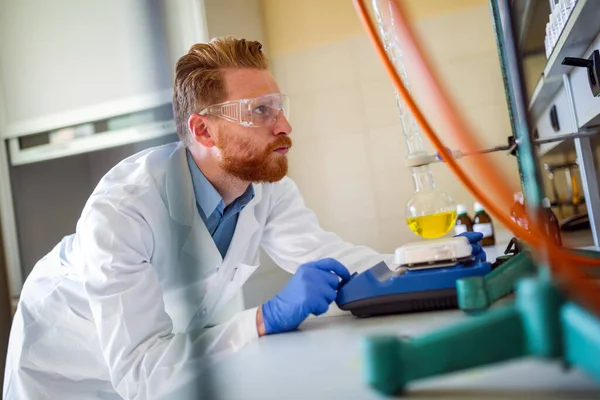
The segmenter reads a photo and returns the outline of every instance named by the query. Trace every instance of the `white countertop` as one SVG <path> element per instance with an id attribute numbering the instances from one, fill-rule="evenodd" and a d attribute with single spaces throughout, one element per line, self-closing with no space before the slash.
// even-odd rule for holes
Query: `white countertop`
<path id="1" fill-rule="evenodd" d="M 206 389 L 206 398 L 232 400 L 245 399 L 386 399 L 365 383 L 360 347 L 362 339 L 371 334 L 391 333 L 403 336 L 414 336 L 424 334 L 459 322 L 470 317 L 459 310 L 454 310 L 398 315 L 360 319 L 338 309 L 334 303 L 323 317 L 309 317 L 300 327 L 298 331 L 264 337 L 249 345 L 213 368 L 211 375 L 198 384 Z M 485 367 L 427 379 L 409 384 L 403 398 L 488 399 L 600 399 L 600 384 L 576 369 L 566 371 L 558 361 L 545 362 L 530 357 Z M 485 247 L 490 263 L 503 253 L 511 237 L 500 238 L 498 245 Z"/>
<path id="2" fill-rule="evenodd" d="M 362 337 L 375 333 L 389 333 L 411 336 L 420 335 L 460 321 L 468 317 L 458 310 L 443 311 L 358 319 L 350 315 L 309 319 L 295 332 L 264 337 L 244 348 L 215 367 L 210 377 L 210 394 L 206 398 L 219 399 L 385 399 L 365 383 L 362 367 L 360 346 Z M 531 357 L 486 367 L 420 381 L 410 385 L 404 396 L 408 398 L 435 398 L 512 399 L 516 398 L 539 399 L 600 399 L 600 384 L 593 381 L 582 372 L 574 369 L 565 372 L 559 362 L 545 362 Z"/>

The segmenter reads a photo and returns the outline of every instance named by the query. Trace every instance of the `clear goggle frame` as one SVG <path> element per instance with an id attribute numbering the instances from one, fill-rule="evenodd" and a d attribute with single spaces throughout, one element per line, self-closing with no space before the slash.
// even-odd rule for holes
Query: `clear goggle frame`
<path id="1" fill-rule="evenodd" d="M 241 125 L 247 127 L 269 127 L 275 124 L 281 112 L 287 120 L 289 117 L 289 100 L 287 96 L 283 94 L 269 94 L 263 96 L 247 99 L 242 99 L 229 101 L 212 105 L 205 108 L 198 113 L 201 115 L 212 115 Z"/>

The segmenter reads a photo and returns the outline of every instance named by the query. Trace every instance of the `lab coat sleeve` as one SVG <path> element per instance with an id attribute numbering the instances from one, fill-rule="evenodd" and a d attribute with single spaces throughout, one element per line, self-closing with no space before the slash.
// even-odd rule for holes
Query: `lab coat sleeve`
<path id="1" fill-rule="evenodd" d="M 367 247 L 354 245 L 344 241 L 337 235 L 322 229 L 315 214 L 305 206 L 303 199 L 296 185 L 290 178 L 287 177 L 272 186 L 271 203 L 263 234 L 262 243 L 263 248 L 278 265 L 289 272 L 294 273 L 300 264 L 328 257 L 334 258 L 343 264 L 352 272 L 361 272 L 384 260 L 391 269 L 393 262 L 393 256 L 381 254 Z"/>
<path id="2" fill-rule="evenodd" d="M 256 330 L 256 309 L 244 311 L 227 323 L 208 329 L 176 334 L 172 333 L 173 323 L 165 310 L 162 291 L 156 270 L 149 262 L 153 247 L 152 233 L 144 219 L 131 206 L 100 200 L 87 207 L 78 226 L 81 236 L 82 248 L 86 249 L 84 264 L 84 283 L 103 353 L 113 386 L 124 399 L 171 399 L 175 392 L 178 399 L 206 397 L 203 379 L 205 368 L 258 337 Z"/>

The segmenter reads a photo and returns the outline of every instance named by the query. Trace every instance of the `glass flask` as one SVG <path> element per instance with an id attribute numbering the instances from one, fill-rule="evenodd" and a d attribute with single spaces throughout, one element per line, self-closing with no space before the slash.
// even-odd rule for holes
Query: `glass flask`
<path id="1" fill-rule="evenodd" d="M 405 212 L 405 216 L 407 224 L 412 231 L 419 236 L 425 238 L 430 239 L 442 237 L 446 234 L 454 227 L 457 215 L 456 210 L 456 204 L 450 196 L 436 188 L 433 178 L 428 166 L 421 166 L 412 168 L 412 175 L 415 192 L 406 205 Z"/>

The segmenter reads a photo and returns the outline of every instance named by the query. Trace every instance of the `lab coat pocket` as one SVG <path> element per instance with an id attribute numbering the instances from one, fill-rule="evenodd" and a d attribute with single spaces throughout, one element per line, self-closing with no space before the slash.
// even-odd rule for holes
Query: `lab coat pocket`
<path id="1" fill-rule="evenodd" d="M 244 309 L 243 299 L 240 291 L 239 296 L 236 296 L 242 286 L 257 269 L 259 265 L 251 265 L 240 263 L 234 266 L 219 298 L 216 309 L 220 314 L 227 314 L 227 316 L 232 316 L 236 313 L 243 311 Z M 239 297 L 239 301 L 231 301 L 234 296 Z M 225 316 L 218 319 L 227 319 Z"/>
<path id="2" fill-rule="evenodd" d="M 243 285 L 256 270 L 258 267 L 258 265 L 251 265 L 240 263 L 234 267 L 233 272 L 230 279 L 227 283 L 225 288 L 224 288 L 222 297 L 219 303 L 221 305 L 229 301 L 233 296 Z"/>
<path id="3" fill-rule="evenodd" d="M 179 333 L 184 332 L 191 318 L 196 317 L 202 317 L 207 307 L 207 301 L 211 293 L 219 284 L 219 273 L 214 269 L 211 273 L 200 280 L 185 282 L 179 282 L 175 285 L 167 286 L 163 288 L 164 292 L 165 311 L 169 314 L 173 322 L 173 333 Z"/>
<path id="4" fill-rule="evenodd" d="M 241 287 L 257 269 L 260 265 L 249 265 L 240 263 L 234 268 L 234 272 L 231 281 L 239 287 Z"/>

